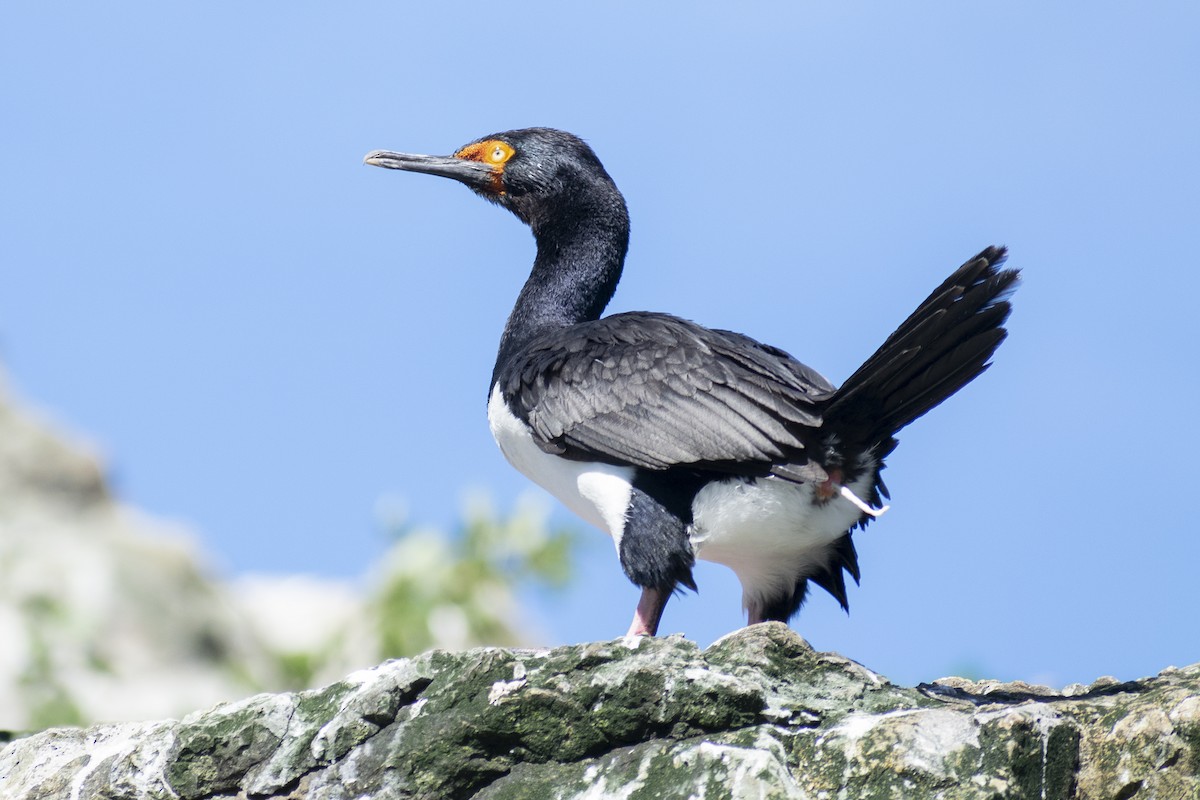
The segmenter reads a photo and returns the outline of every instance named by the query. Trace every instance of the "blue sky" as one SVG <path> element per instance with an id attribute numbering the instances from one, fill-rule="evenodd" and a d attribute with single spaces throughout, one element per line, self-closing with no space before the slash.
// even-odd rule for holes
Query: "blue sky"
<path id="1" fill-rule="evenodd" d="M 124 500 L 193 525 L 223 570 L 360 575 L 386 544 L 374 512 L 381 497 L 406 497 L 413 522 L 446 525 L 457 519 L 464 490 L 484 488 L 506 509 L 528 486 L 501 458 L 486 429 L 485 400 L 496 341 L 534 252 L 527 229 L 452 182 L 360 166 L 372 148 L 446 153 L 484 133 L 535 124 L 565 128 L 589 139 L 628 199 L 634 227 L 626 277 L 610 310 L 656 309 L 748 333 L 785 349 L 841 382 L 951 269 L 989 243 L 1006 243 L 1025 275 L 1007 341 L 989 374 L 906 431 L 886 473 L 894 509 L 857 539 L 864 574 L 847 618 L 827 596 L 814 597 L 794 625 L 819 648 L 838 650 L 900 681 L 928 680 L 959 669 L 1066 684 L 1111 673 L 1126 679 L 1200 659 L 1200 527 L 1192 517 L 1197 394 L 1195 229 L 1200 218 L 1200 14 L 1194 4 L 882 3 L 707 4 L 521 4 L 469 7 L 426 4 L 210 3 L 188 6 L 132 2 L 99 6 L 8 3 L 0 11 L 0 358 L 18 391 L 103 447 Z M 577 585 L 565 595 L 534 598 L 550 643 L 612 637 L 624 631 L 636 600 L 604 535 L 590 531 Z M 740 625 L 739 593 L 731 575 L 711 565 L 698 573 L 702 594 L 672 601 L 662 627 L 707 642 Z"/>

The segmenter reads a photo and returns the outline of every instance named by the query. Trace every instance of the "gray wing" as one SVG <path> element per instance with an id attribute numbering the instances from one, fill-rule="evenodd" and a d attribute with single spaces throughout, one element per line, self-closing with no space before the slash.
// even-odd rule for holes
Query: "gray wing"
<path id="1" fill-rule="evenodd" d="M 820 404 L 836 390 L 828 381 L 784 352 L 736 333 L 708 329 L 669 315 L 629 312 L 578 325 L 535 340 L 515 358 L 498 370 L 497 381 L 512 411 L 529 425 L 542 449 L 568 458 L 619 463 L 655 470 L 684 465 L 729 465 L 742 462 L 804 464 L 805 436 L 821 425 Z"/>

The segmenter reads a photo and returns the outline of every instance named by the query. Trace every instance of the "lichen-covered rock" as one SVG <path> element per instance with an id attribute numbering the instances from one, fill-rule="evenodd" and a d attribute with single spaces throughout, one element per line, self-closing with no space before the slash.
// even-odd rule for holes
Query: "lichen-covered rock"
<path id="1" fill-rule="evenodd" d="M 816 652 L 784 625 L 769 623 L 734 633 L 704 651 L 682 638 L 620 640 L 544 650 L 475 649 L 457 653 L 436 651 L 354 674 L 322 690 L 254 697 L 174 721 L 49 731 L 10 743 L 0 754 L 0 798 L 7 800 L 178 798 L 308 798 L 326 800 L 577 798 L 905 798 L 1047 798 L 1200 798 L 1200 665 L 1126 684 L 1104 681 L 1063 694 L 1027 684 L 976 683 L 955 678 L 913 688 L 899 687 L 846 658 Z"/>

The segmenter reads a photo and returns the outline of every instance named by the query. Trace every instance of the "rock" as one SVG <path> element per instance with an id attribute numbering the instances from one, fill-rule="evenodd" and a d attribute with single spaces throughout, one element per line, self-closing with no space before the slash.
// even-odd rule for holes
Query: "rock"
<path id="1" fill-rule="evenodd" d="M 52 730 L 11 742 L 0 753 L 0 796 L 8 800 L 71 798 L 287 798 L 387 800 L 403 798 L 781 798 L 1185 798 L 1200 797 L 1200 664 L 1130 683 L 1103 682 L 1069 696 L 1038 686 L 959 681 L 904 688 L 841 656 L 816 652 L 786 626 L 770 622 L 734 633 L 702 651 L 684 638 L 620 640 L 542 650 L 482 649 L 431 652 L 382 664 L 319 690 L 258 696 L 171 721 L 112 725 L 82 730 Z"/>
<path id="2" fill-rule="evenodd" d="M 153 519 L 113 500 L 105 479 L 102 461 L 94 450 L 59 432 L 54 425 L 10 400 L 0 379 L 0 643 L 0 728 L 21 729 L 184 713 L 199 706 L 236 698 L 279 680 L 276 663 L 231 594 L 210 575 L 191 536 L 179 526 Z"/>
<path id="3" fill-rule="evenodd" d="M 110 500 L 99 457 L 91 447 L 70 441 L 56 433 L 51 423 L 9 401 L 7 389 L 0 375 L 0 465 L 0 508 L 9 513 L 26 506 L 44 507 L 53 506 L 81 510 L 104 505 Z"/>

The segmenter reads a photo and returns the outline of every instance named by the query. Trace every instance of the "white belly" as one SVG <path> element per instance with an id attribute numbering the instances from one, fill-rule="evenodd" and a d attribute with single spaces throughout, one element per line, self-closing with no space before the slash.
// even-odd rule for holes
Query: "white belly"
<path id="1" fill-rule="evenodd" d="M 750 480 L 728 480 L 709 484 L 697 494 L 692 507 L 694 519 L 691 538 L 698 558 L 726 565 L 735 571 L 743 587 L 743 603 L 748 607 L 779 596 L 789 596 L 797 579 L 826 567 L 831 545 L 858 521 L 861 512 L 840 495 L 824 502 L 814 502 L 815 488 L 810 484 L 795 484 L 775 477 Z M 869 495 L 873 476 L 870 470 L 848 487 L 860 497 Z"/>
<path id="2" fill-rule="evenodd" d="M 618 549 L 632 492 L 633 469 L 594 462 L 571 461 L 545 452 L 534 442 L 529 428 L 507 408 L 498 387 L 494 387 L 488 403 L 488 419 L 493 436 L 507 460 L 518 470 L 553 495 L 577 515 L 611 535 Z"/>

